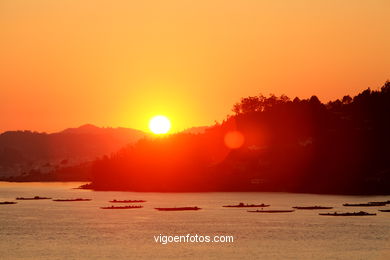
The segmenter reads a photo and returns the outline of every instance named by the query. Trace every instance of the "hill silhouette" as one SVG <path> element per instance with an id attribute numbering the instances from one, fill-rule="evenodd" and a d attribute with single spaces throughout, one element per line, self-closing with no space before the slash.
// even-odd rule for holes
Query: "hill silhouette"
<path id="1" fill-rule="evenodd" d="M 0 134 L 0 177 L 15 176 L 22 174 L 31 173 L 35 175 L 42 172 L 49 172 L 59 168 L 74 166 L 80 164 L 85 164 L 85 162 L 92 161 L 97 157 L 114 152 L 127 144 L 135 142 L 148 134 L 138 130 L 126 128 L 101 128 L 90 124 L 81 126 L 77 128 L 70 128 L 60 132 L 51 134 L 28 131 L 8 131 Z"/>
<path id="2" fill-rule="evenodd" d="M 386 82 L 379 91 L 366 90 L 354 97 L 345 96 L 341 99 L 324 104 L 315 96 L 308 99 L 290 99 L 284 95 L 279 97 L 273 95 L 266 97 L 262 95 L 244 98 L 233 106 L 234 115 L 198 134 L 180 133 L 164 137 L 143 139 L 135 144 L 127 146 L 111 156 L 105 156 L 95 161 L 92 168 L 93 182 L 85 187 L 100 190 L 118 190 L 174 192 L 181 191 L 278 191 L 324 193 L 371 194 L 390 194 L 390 83 Z"/>

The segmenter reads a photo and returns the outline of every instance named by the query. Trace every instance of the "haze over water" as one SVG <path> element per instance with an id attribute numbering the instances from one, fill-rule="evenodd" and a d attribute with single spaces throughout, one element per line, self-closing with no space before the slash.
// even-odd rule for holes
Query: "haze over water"
<path id="1" fill-rule="evenodd" d="M 20 201 L 15 205 L 0 205 L 0 254 L 2 259 L 148 259 L 154 258 L 165 259 L 235 259 L 239 258 L 246 259 L 390 259 L 390 213 L 377 212 L 380 207 L 364 208 L 343 208 L 342 203 L 348 203 L 388 200 L 390 196 L 348 196 L 281 193 L 168 193 L 100 192 L 72 189 L 82 183 L 0 183 L 0 201 L 12 201 L 19 196 L 28 197 L 37 195 L 58 198 L 92 198 L 91 202 L 78 202 L 60 203 L 49 200 L 33 201 Z M 377 213 L 377 216 L 357 217 L 335 217 L 319 216 L 318 213 L 329 211 L 299 211 L 281 214 L 266 214 L 246 213 L 247 209 L 227 209 L 220 206 L 239 202 L 272 204 L 270 209 L 288 209 L 293 206 L 318 205 L 335 207 L 332 211 L 354 211 L 363 210 Z M 169 243 L 165 245 L 155 242 L 154 237 L 160 235 L 234 235 L 234 243 Z M 113 199 L 147 199 L 143 209 L 119 210 L 102 210 L 98 207 L 111 205 L 107 202 Z M 173 207 L 176 206 L 198 206 L 203 210 L 191 212 L 158 212 L 153 207 Z"/>

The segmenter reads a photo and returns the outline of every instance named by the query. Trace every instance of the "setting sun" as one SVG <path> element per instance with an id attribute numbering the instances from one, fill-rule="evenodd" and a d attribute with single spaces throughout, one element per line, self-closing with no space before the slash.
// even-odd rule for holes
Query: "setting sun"
<path id="1" fill-rule="evenodd" d="M 163 116 L 156 116 L 152 118 L 149 123 L 149 129 L 155 134 L 165 134 L 170 130 L 171 126 L 170 120 L 167 117 Z"/>

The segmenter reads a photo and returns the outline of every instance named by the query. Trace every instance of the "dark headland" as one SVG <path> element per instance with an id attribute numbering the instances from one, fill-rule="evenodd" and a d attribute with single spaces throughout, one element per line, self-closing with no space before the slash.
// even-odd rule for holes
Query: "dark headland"
<path id="1" fill-rule="evenodd" d="M 233 113 L 222 122 L 195 132 L 186 131 L 161 137 L 142 138 L 112 153 L 112 146 L 107 150 L 109 155 L 70 166 L 63 161 L 47 175 L 33 172 L 16 177 L 1 179 L 11 181 L 45 181 L 71 180 L 90 181 L 83 188 L 98 190 L 114 190 L 160 192 L 246 191 L 273 191 L 342 194 L 390 194 L 390 82 L 386 82 L 379 90 L 367 89 L 353 97 L 347 96 L 324 104 L 315 96 L 305 99 L 261 95 L 244 98 L 233 106 Z M 98 155 L 83 136 L 95 143 L 98 137 L 101 145 L 106 140 L 103 135 L 92 135 L 88 133 L 74 133 L 77 129 L 71 129 L 64 133 L 48 136 L 40 134 L 39 139 L 62 143 L 65 148 L 67 138 L 72 138 L 81 142 L 72 142 L 72 149 L 83 151 L 83 155 Z M 0 148 L 0 162 L 10 158 L 31 161 L 24 158 L 26 153 L 16 152 L 3 144 Z M 14 142 L 18 137 L 26 138 L 26 133 L 11 133 Z M 17 141 L 23 147 L 24 143 L 22 139 Z M 29 144 L 26 148 L 32 150 L 33 145 Z M 233 147 L 228 147 L 227 143 L 233 143 Z M 31 132 L 27 134 L 33 140 Z"/>
<path id="2" fill-rule="evenodd" d="M 390 194 L 390 82 L 386 82 L 380 89 L 375 91 L 368 89 L 353 97 L 345 96 L 341 99 L 323 104 L 315 95 L 308 99 L 290 98 L 283 95 L 279 97 L 273 95 L 266 97 L 262 95 L 244 98 L 233 106 L 233 115 L 227 117 L 222 123 L 217 123 L 200 134 L 182 133 L 174 134 L 159 138 L 142 139 L 134 145 L 130 145 L 109 156 L 105 156 L 95 161 L 92 168 L 93 181 L 84 187 L 99 190 L 117 190 L 173 192 L 224 191 L 274 191 L 346 194 Z M 244 138 L 242 145 L 235 149 L 228 148 L 226 142 L 239 142 L 233 137 Z M 225 140 L 231 132 L 234 140 Z"/>

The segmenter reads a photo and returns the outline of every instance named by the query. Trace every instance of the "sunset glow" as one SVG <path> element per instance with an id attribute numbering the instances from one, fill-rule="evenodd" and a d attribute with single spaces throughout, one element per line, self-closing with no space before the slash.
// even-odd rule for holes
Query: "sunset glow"
<path id="1" fill-rule="evenodd" d="M 119 1 L 97 0 L 0 0 L 0 259 L 68 260 L 131 259 L 207 260 L 212 259 L 390 259 L 389 236 L 390 222 L 390 0 L 214 0 L 210 1 L 176 0 Z"/>
<path id="2" fill-rule="evenodd" d="M 389 16 L 390 0 L 368 1 L 310 1 L 306 0 L 288 1 L 219 0 L 211 1 L 115 1 L 115 5 L 103 0 L 87 1 L 2 0 L 0 6 L 0 112 L 0 131 L 23 129 L 52 132 L 89 123 L 99 126 L 126 127 L 148 131 L 148 120 L 157 111 L 168 113 L 175 122 L 171 131 L 179 131 L 195 126 L 211 125 L 216 121 L 223 121 L 235 102 L 241 97 L 262 93 L 307 98 L 315 94 L 323 103 L 347 94 L 354 95 L 368 87 L 376 88 L 389 78 L 390 58 Z"/>

